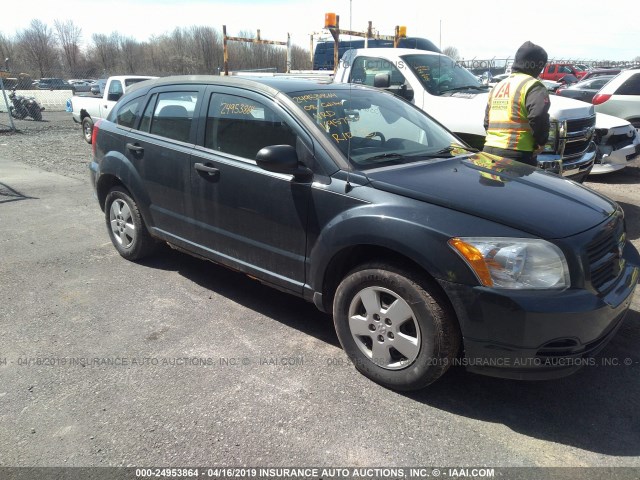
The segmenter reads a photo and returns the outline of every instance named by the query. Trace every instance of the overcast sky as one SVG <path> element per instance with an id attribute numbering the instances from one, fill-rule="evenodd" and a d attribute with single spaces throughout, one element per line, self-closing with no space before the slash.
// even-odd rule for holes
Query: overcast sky
<path id="1" fill-rule="evenodd" d="M 408 35 L 428 38 L 438 45 L 456 47 L 464 59 L 513 56 L 518 46 L 528 39 L 543 46 L 552 58 L 631 60 L 640 55 L 640 29 L 637 24 L 637 15 L 633 8 L 607 8 L 607 2 L 587 0 L 577 3 L 560 0 L 539 0 L 534 2 L 459 0 L 440 2 L 390 0 L 239 0 L 223 2 L 212 0 L 30 0 L 22 4 L 8 2 L 0 19 L 0 33 L 11 36 L 27 26 L 35 17 L 53 27 L 54 20 L 72 20 L 82 29 L 84 42 L 89 43 L 93 33 L 110 33 L 114 31 L 141 40 L 172 31 L 176 26 L 208 25 L 220 31 L 226 23 L 228 35 L 238 35 L 240 31 L 261 31 L 261 38 L 285 41 L 289 32 L 294 43 L 309 49 L 311 33 L 322 32 L 325 12 L 334 12 L 340 15 L 340 27 L 364 32 L 370 19 L 378 33 L 392 35 L 396 25 L 406 25 Z"/>

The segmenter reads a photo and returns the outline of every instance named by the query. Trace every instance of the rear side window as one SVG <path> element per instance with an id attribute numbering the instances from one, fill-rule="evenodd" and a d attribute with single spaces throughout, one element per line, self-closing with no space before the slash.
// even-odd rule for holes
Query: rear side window
<path id="1" fill-rule="evenodd" d="M 286 123 L 272 110 L 258 101 L 238 96 L 226 94 L 211 94 L 206 124 L 205 147 L 214 150 L 219 151 L 254 160 L 258 151 L 264 147 L 274 145 L 288 145 L 296 147 L 296 135 Z"/>
<path id="2" fill-rule="evenodd" d="M 618 89 L 615 93 L 617 95 L 640 95 L 640 71 L 627 79 Z"/>
<path id="3" fill-rule="evenodd" d="M 182 91 L 180 92 L 165 92 L 157 94 L 157 102 L 151 101 L 145 112 L 141 125 L 141 129 L 146 128 L 149 122 L 148 115 L 148 110 L 153 107 L 153 114 L 151 115 L 149 132 L 163 137 L 183 142 L 189 142 L 192 122 L 198 95 L 197 92 Z"/>
<path id="4" fill-rule="evenodd" d="M 137 114 L 138 108 L 140 104 L 140 98 L 138 98 L 128 102 L 119 109 L 114 122 L 123 127 L 133 128 L 136 122 L 137 118 Z"/>

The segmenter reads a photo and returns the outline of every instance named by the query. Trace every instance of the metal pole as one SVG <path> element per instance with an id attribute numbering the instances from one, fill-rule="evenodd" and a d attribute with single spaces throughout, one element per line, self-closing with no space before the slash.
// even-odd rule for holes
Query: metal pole
<path id="1" fill-rule="evenodd" d="M 0 88 L 2 92 L 6 106 L 7 106 L 7 112 L 9 116 L 9 120 L 11 128 L 11 130 L 15 131 L 16 130 L 11 113 L 11 109 L 7 98 L 5 89 L 3 81 L 1 75 L 0 77 Z"/>
<path id="2" fill-rule="evenodd" d="M 228 55 L 227 38 L 226 25 L 223 25 L 223 54 L 224 68 L 225 76 L 228 76 L 229 72 L 228 71 Z"/>
<path id="3" fill-rule="evenodd" d="M 288 32 L 287 37 L 287 52 L 286 69 L 286 73 L 290 73 L 291 72 L 292 60 L 291 55 L 292 57 L 291 50 L 291 42 L 290 35 Z"/>

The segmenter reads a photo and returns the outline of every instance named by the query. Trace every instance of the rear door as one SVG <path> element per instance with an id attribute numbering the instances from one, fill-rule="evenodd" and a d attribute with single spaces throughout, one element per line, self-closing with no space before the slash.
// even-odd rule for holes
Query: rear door
<path id="1" fill-rule="evenodd" d="M 167 237 L 183 239 L 189 237 L 190 227 L 186 205 L 190 180 L 190 156 L 195 143 L 197 127 L 194 115 L 203 96 L 204 87 L 196 85 L 175 85 L 152 89 L 146 98 L 146 104 L 137 130 L 131 130 L 124 151 L 126 156 L 136 167 L 149 197 L 148 201 L 154 227 Z"/>
<path id="2" fill-rule="evenodd" d="M 300 159 L 312 156 L 312 140 L 287 112 L 269 98 L 245 89 L 216 86 L 207 89 L 198 138 L 199 145 L 193 153 L 190 170 L 191 186 L 190 207 L 194 221 L 194 239 L 206 252 L 208 256 L 274 284 L 300 293 L 304 284 L 306 237 L 311 183 L 298 182 L 290 175 L 267 172 L 256 165 L 255 158 L 257 152 L 265 146 L 286 144 L 296 147 Z"/>

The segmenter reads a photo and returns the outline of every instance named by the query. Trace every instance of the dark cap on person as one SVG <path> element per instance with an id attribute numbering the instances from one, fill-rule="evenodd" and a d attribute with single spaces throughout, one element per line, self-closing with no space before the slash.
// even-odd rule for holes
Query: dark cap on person
<path id="1" fill-rule="evenodd" d="M 514 62 L 512 66 L 512 71 L 524 73 L 534 77 L 537 77 L 543 69 L 548 59 L 547 52 L 541 47 L 529 41 L 525 41 L 519 48 L 516 53 Z"/>

